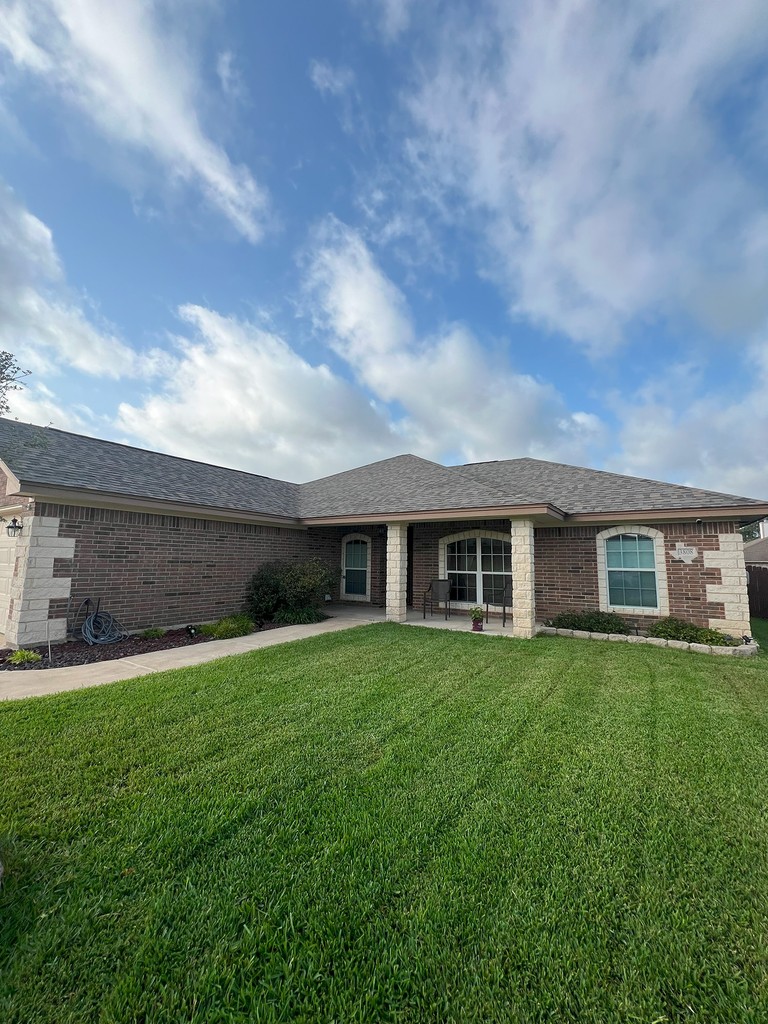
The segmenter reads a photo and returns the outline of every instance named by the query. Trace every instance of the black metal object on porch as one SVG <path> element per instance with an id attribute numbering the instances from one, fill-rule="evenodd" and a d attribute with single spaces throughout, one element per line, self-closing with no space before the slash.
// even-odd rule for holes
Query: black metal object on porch
<path id="1" fill-rule="evenodd" d="M 430 609 L 430 615 L 434 615 L 434 604 L 444 604 L 445 616 L 446 621 L 450 616 L 451 612 L 450 597 L 451 581 L 447 579 L 433 579 L 430 583 L 424 594 L 423 603 L 423 618 L 426 619 L 427 602 L 429 601 Z"/>
<path id="2" fill-rule="evenodd" d="M 508 606 L 511 612 L 512 598 L 512 579 L 507 579 L 504 584 L 502 599 L 502 626 L 506 627 L 507 611 Z M 486 625 L 489 621 L 489 611 L 490 601 L 486 601 Z"/>

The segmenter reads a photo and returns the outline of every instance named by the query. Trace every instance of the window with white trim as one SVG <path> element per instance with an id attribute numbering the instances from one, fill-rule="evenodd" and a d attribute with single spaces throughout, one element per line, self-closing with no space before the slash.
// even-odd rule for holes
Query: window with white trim
<path id="1" fill-rule="evenodd" d="M 633 533 L 613 536 L 605 539 L 606 568 L 609 605 L 613 607 L 658 610 L 658 598 L 654 537 Z"/>
<path id="2" fill-rule="evenodd" d="M 621 614 L 661 616 L 669 615 L 669 596 L 664 532 L 653 527 L 637 524 L 608 527 L 596 535 L 599 606 L 602 611 L 615 611 Z"/>
<path id="3" fill-rule="evenodd" d="M 444 543 L 445 575 L 451 582 L 451 600 L 461 603 L 503 605 L 505 584 L 511 583 L 511 541 L 479 533 L 475 535 L 464 534 L 455 540 L 447 539 Z"/>

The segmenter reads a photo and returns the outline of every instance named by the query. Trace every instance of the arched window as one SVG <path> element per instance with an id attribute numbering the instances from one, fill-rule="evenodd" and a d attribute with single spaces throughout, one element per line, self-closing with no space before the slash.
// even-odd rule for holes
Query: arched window
<path id="1" fill-rule="evenodd" d="M 597 534 L 597 551 L 600 610 L 642 615 L 667 615 L 669 609 L 664 541 L 663 534 L 650 526 L 612 527 Z"/>
<path id="2" fill-rule="evenodd" d="M 451 580 L 451 600 L 460 604 L 489 604 L 501 607 L 504 602 L 504 589 L 506 584 L 511 582 L 511 540 L 507 534 L 484 531 L 466 531 L 442 539 L 440 547 L 440 577 Z"/>

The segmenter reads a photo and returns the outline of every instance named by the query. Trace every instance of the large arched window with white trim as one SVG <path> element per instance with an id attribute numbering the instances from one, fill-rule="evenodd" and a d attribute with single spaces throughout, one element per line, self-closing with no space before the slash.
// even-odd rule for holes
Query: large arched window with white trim
<path id="1" fill-rule="evenodd" d="M 599 593 L 601 610 L 643 615 L 667 615 L 669 607 L 664 541 L 663 534 L 654 528 L 641 526 L 608 528 L 597 535 Z"/>
<path id="2" fill-rule="evenodd" d="M 460 604 L 491 604 L 499 607 L 503 605 L 505 586 L 511 583 L 511 541 L 508 535 L 494 532 L 480 531 L 466 531 L 442 539 L 440 554 L 440 577 L 451 580 L 451 600 Z"/>

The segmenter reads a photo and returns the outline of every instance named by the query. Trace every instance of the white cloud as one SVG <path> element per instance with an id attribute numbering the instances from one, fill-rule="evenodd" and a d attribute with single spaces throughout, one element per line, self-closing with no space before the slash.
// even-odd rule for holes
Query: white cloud
<path id="1" fill-rule="evenodd" d="M 722 330 L 743 329 L 746 313 L 742 297 L 747 289 L 749 327 L 754 330 L 768 312 L 768 262 L 754 262 L 754 222 L 765 217 L 765 147 L 754 146 L 750 161 L 741 160 L 722 102 L 766 50 L 768 28 L 764 0 L 736 0 L 725 7 L 715 0 L 683 5 L 660 0 L 638 5 L 607 5 L 596 0 L 490 1 L 447 14 L 432 56 L 418 55 L 421 83 L 406 100 L 414 128 L 406 146 L 426 193 L 457 220 L 480 230 L 488 248 L 483 269 L 507 290 L 513 311 L 545 328 L 560 331 L 598 351 L 617 344 L 628 325 L 639 318 L 683 310 Z M 714 315 L 707 300 L 718 287 L 725 297 Z"/>
<path id="2" fill-rule="evenodd" d="M 237 66 L 233 52 L 227 50 L 218 53 L 216 63 L 216 71 L 225 94 L 234 100 L 243 100 L 247 92 L 242 75 Z"/>
<path id="3" fill-rule="evenodd" d="M 592 413 L 570 413 L 556 390 L 529 376 L 511 372 L 501 354 L 497 366 L 465 327 L 453 323 L 429 339 L 417 337 L 403 296 L 379 269 L 359 235 L 332 219 L 320 230 L 307 262 L 307 299 L 314 324 L 322 329 L 337 356 L 358 380 L 355 385 L 325 365 L 312 365 L 273 330 L 197 305 L 185 305 L 178 313 L 194 334 L 176 338 L 177 355 L 161 390 L 147 395 L 141 403 L 121 403 L 115 427 L 146 445 L 176 454 L 294 480 L 308 479 L 407 451 L 431 458 L 480 459 L 529 454 L 541 457 L 579 458 L 603 436 L 603 425 Z"/>
<path id="4" fill-rule="evenodd" d="M 621 454 L 612 459 L 609 467 L 616 471 L 658 479 L 666 479 L 749 497 L 768 498 L 768 340 L 751 345 L 744 354 L 744 371 L 739 385 L 728 396 L 722 388 L 715 390 L 702 387 L 694 368 L 682 366 L 666 371 L 665 377 L 641 389 L 628 401 L 624 399 L 616 409 L 620 425 L 618 440 Z"/>
<path id="5" fill-rule="evenodd" d="M 159 2 L 102 4 L 97 0 L 10 0 L 0 20 L 0 47 L 8 51 L 16 67 L 41 79 L 65 102 L 81 111 L 108 141 L 153 159 L 173 182 L 201 189 L 208 203 L 226 217 L 244 237 L 255 243 L 262 237 L 267 211 L 267 194 L 245 166 L 233 165 L 226 152 L 205 133 L 199 118 L 201 83 L 182 31 L 189 17 L 179 18 L 173 29 L 161 15 Z"/>
<path id="6" fill-rule="evenodd" d="M 322 94 L 329 94 L 336 97 L 341 96 L 353 87 L 355 79 L 354 73 L 347 67 L 334 67 L 327 61 L 315 59 L 310 62 L 309 75 L 313 85 Z"/>
<path id="7" fill-rule="evenodd" d="M 410 23 L 412 8 L 415 0 L 377 0 L 379 9 L 380 26 L 385 39 L 389 41 L 394 41 L 408 29 Z"/>
<path id="8" fill-rule="evenodd" d="M 514 373 L 502 352 L 495 359 L 463 324 L 449 324 L 428 337 L 418 338 L 403 296 L 381 270 L 359 235 L 338 221 L 329 220 L 320 229 L 310 261 L 309 294 L 317 325 L 327 333 L 332 348 L 351 366 L 359 381 L 379 400 L 404 411 L 397 427 L 417 453 L 439 459 L 449 452 L 467 461 L 527 455 L 563 458 L 583 458 L 586 448 L 601 439 L 602 429 L 599 419 L 587 413 L 570 414 L 556 389 L 526 374 Z"/>
<path id="9" fill-rule="evenodd" d="M 194 304 L 180 308 L 181 317 L 195 332 L 194 340 L 177 338 L 178 357 L 162 391 L 147 397 L 141 405 L 120 404 L 117 427 L 150 446 L 175 454 L 292 480 L 308 479 L 402 451 L 402 442 L 382 414 L 353 387 L 324 365 L 311 365 L 275 334 L 252 324 Z"/>
<path id="10" fill-rule="evenodd" d="M 84 309 L 81 301 L 68 289 L 50 229 L 22 205 L 10 189 L 0 182 L 0 348 L 13 352 L 23 367 L 44 375 L 63 367 L 74 368 L 93 376 L 115 378 L 143 375 L 147 376 L 162 369 L 162 354 L 154 351 L 142 356 L 120 340 L 109 325 L 97 321 Z"/>
<path id="11" fill-rule="evenodd" d="M 77 433 L 98 436 L 100 432 L 92 412 L 85 406 L 75 408 L 63 405 L 49 388 L 39 381 L 30 381 L 27 386 L 8 394 L 9 410 L 7 415 L 23 422 L 39 424 Z"/>

